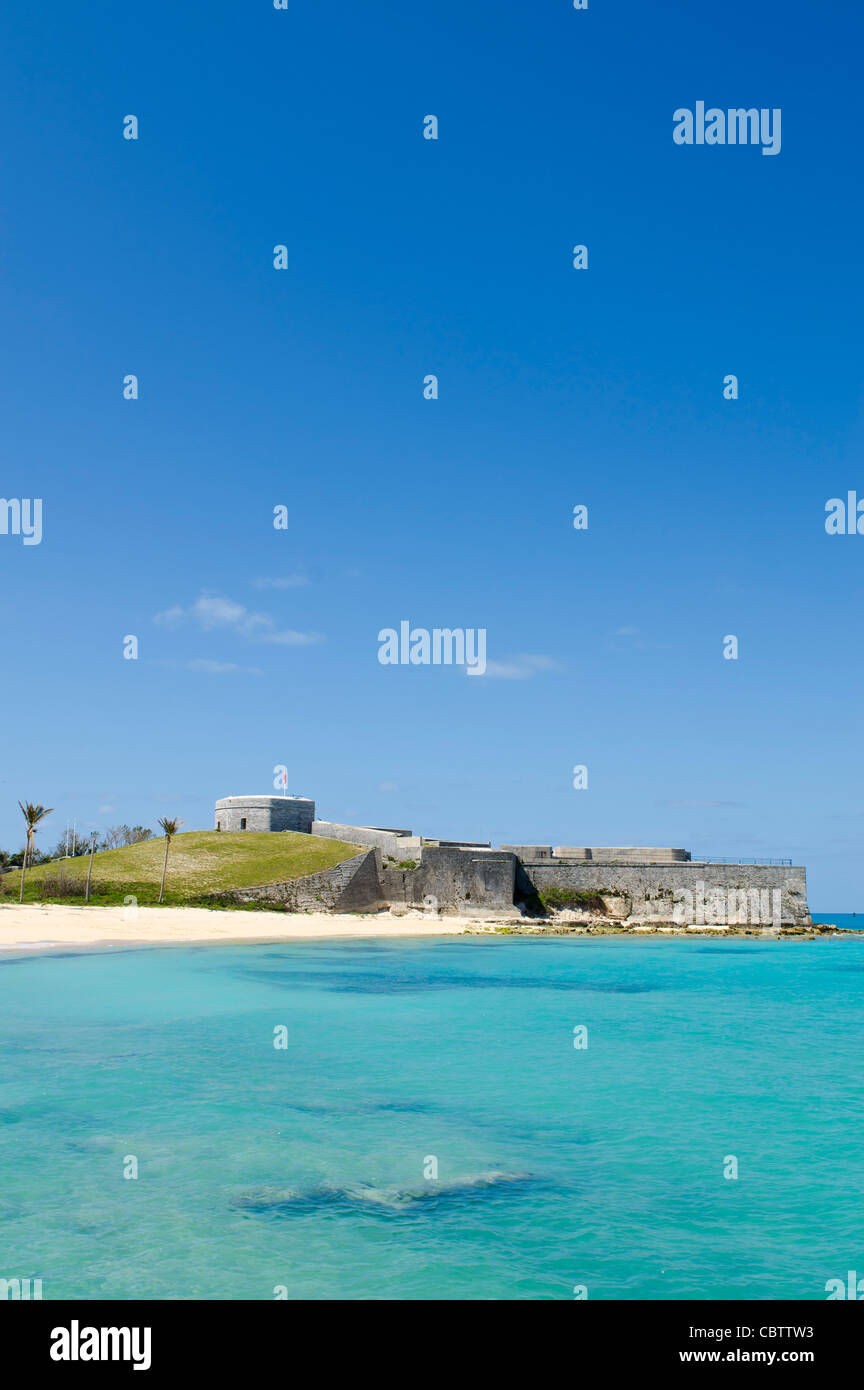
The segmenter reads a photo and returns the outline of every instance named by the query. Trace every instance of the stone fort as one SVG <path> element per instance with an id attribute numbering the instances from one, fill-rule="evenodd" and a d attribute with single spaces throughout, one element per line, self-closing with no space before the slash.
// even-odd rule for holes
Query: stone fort
<path id="1" fill-rule="evenodd" d="M 600 904 L 608 919 L 632 926 L 684 921 L 699 925 L 726 920 L 742 925 L 807 926 L 811 920 L 807 903 L 805 869 L 784 860 L 743 861 L 695 859 L 683 848 L 631 846 L 599 847 L 477 843 L 421 837 L 404 828 L 362 826 L 316 819 L 315 801 L 298 796 L 264 795 L 222 797 L 215 804 L 215 830 L 229 832 L 292 832 L 332 838 L 357 846 L 358 854 L 330 870 L 296 880 L 237 891 L 238 901 L 273 901 L 296 910 L 366 911 L 419 909 L 486 917 L 541 913 L 543 902 L 570 898 Z M 718 917 L 720 901 L 731 906 L 735 916 Z"/>

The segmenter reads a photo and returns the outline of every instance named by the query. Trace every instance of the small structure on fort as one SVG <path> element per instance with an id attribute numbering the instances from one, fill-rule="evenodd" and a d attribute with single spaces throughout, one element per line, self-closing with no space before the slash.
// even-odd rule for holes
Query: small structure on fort
<path id="1" fill-rule="evenodd" d="M 262 796 L 232 796 L 217 800 L 215 807 L 215 830 L 220 831 L 242 831 L 271 832 L 290 831 L 311 834 L 315 813 L 315 802 L 302 797 L 266 795 Z"/>
<path id="2" fill-rule="evenodd" d="M 502 850 L 510 851 L 522 860 L 538 861 L 553 860 L 572 863 L 660 865 L 692 861 L 690 851 L 676 848 L 636 847 L 578 847 L 523 845 L 507 845 L 500 846 Z"/>

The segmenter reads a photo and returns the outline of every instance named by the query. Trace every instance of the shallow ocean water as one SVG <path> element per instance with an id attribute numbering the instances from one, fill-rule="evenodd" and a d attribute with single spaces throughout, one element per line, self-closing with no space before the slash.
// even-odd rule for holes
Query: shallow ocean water
<path id="1" fill-rule="evenodd" d="M 826 1298 L 825 1281 L 864 1267 L 864 1158 L 859 1136 L 864 1107 L 864 939 L 814 941 L 492 937 L 330 942 L 0 955 L 0 1277 L 42 1278 L 44 1298 L 272 1299 L 281 1287 L 290 1298 L 568 1299 L 583 1284 L 590 1299 Z M 587 1049 L 572 1046 L 577 1026 L 587 1027 Z M 273 1030 L 285 1027 L 288 1046 L 276 1050 Z M 138 1179 L 123 1178 L 130 1155 L 137 1159 Z M 723 1177 L 734 1155 L 739 1178 Z"/>

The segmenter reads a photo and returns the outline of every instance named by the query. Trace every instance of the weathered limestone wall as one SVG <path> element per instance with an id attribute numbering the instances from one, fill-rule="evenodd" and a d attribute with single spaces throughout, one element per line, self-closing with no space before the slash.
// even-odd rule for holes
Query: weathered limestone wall
<path id="1" fill-rule="evenodd" d="M 772 925 L 778 908 L 781 924 L 809 925 L 805 871 L 796 867 L 690 864 L 605 866 L 594 864 L 568 864 L 552 860 L 521 862 L 510 852 L 423 847 L 419 868 L 411 870 L 382 869 L 382 896 L 395 907 L 437 907 L 438 911 L 472 915 L 513 913 L 515 902 L 537 907 L 537 894 L 563 888 L 602 899 L 608 919 L 636 924 L 654 921 L 710 925 Z"/>
<path id="2" fill-rule="evenodd" d="M 327 870 L 295 880 L 235 890 L 229 897 L 236 902 L 257 902 L 278 904 L 292 911 L 331 911 L 335 912 L 376 911 L 382 906 L 379 865 L 376 850 L 365 850 L 361 853 Z"/>
<path id="3" fill-rule="evenodd" d="M 382 874 L 383 894 L 393 906 L 422 907 L 432 900 L 439 911 L 469 916 L 500 912 L 514 913 L 514 892 L 517 863 L 516 855 L 499 851 L 468 850 L 457 848 L 436 848 L 424 846 L 419 867 L 413 870 L 401 870 L 385 867 Z"/>
<path id="4" fill-rule="evenodd" d="M 521 863 L 517 879 L 517 896 L 529 901 L 532 889 L 539 894 L 556 889 L 569 889 L 603 896 L 612 917 L 641 921 L 649 920 L 730 923 L 764 925 L 771 920 L 774 908 L 773 892 L 780 892 L 780 918 L 784 924 L 810 925 L 806 891 L 806 875 L 803 867 L 702 864 L 683 863 L 660 866 L 630 866 L 574 865 L 543 861 Z"/>
<path id="5" fill-rule="evenodd" d="M 503 844 L 499 847 L 502 851 L 511 852 L 521 859 L 534 861 L 543 860 L 550 860 L 552 856 L 552 846 L 528 845 Z"/>
<path id="6" fill-rule="evenodd" d="M 312 824 L 311 833 L 321 837 L 338 839 L 346 842 L 380 849 L 382 853 L 399 861 L 419 857 L 420 843 L 419 837 L 397 835 L 389 831 L 376 829 L 371 827 L 361 827 L 338 823 L 315 820 Z"/>

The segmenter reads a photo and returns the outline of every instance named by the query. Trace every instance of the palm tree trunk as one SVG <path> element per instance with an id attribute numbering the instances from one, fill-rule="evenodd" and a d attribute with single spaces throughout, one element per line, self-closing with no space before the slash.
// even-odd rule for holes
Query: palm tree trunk
<path id="1" fill-rule="evenodd" d="M 25 845 L 25 849 L 22 861 L 21 880 L 19 903 L 23 903 L 24 899 L 25 873 L 26 873 L 27 857 L 30 844 L 30 834 L 28 830 L 27 840 Z"/>
<path id="2" fill-rule="evenodd" d="M 169 847 L 170 845 L 170 837 L 166 837 L 166 848 L 165 853 L 159 899 L 159 903 L 161 904 L 163 900 Z"/>
<path id="3" fill-rule="evenodd" d="M 96 839 L 94 835 L 91 846 L 90 860 L 89 861 L 86 888 L 85 902 L 89 903 L 90 897 L 90 890 L 92 870 L 93 858 L 95 851 Z"/>

